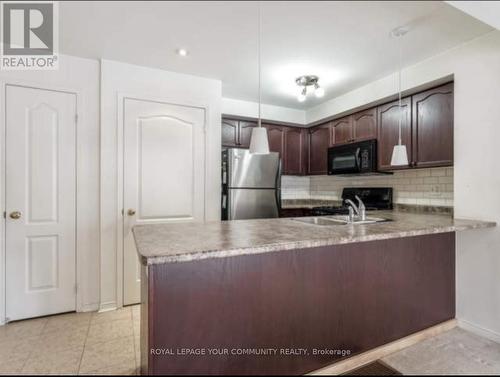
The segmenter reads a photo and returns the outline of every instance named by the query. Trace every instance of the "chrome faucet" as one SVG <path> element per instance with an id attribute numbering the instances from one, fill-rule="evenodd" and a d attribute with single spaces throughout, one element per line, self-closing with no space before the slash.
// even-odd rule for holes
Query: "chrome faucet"
<path id="1" fill-rule="evenodd" d="M 349 219 L 348 217 L 349 222 L 354 222 L 355 218 L 360 221 L 362 221 L 366 220 L 366 208 L 362 200 L 356 194 L 355 198 L 356 198 L 358 202 L 357 206 L 352 200 L 348 199 L 345 200 L 349 207 Z M 356 216 L 353 215 L 355 214 Z"/>

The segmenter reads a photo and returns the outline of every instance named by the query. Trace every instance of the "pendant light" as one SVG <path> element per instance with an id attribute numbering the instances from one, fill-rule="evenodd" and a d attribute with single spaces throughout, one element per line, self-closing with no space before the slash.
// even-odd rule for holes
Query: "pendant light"
<path id="1" fill-rule="evenodd" d="M 398 137 L 398 144 L 394 146 L 391 161 L 391 166 L 404 166 L 408 165 L 408 157 L 406 145 L 402 145 L 402 122 L 404 114 L 402 103 L 402 86 L 401 82 L 402 70 L 402 37 L 406 34 L 408 30 L 404 28 L 398 28 L 392 31 L 392 35 L 399 39 L 399 63 L 398 82 L 399 114 L 399 119 L 398 126 L 399 130 Z"/>
<path id="2" fill-rule="evenodd" d="M 263 128 L 261 122 L 261 3 L 259 0 L 258 5 L 258 98 L 258 126 L 253 128 L 252 131 L 249 150 L 251 154 L 269 154 L 269 145 L 267 132 L 266 128 Z"/>

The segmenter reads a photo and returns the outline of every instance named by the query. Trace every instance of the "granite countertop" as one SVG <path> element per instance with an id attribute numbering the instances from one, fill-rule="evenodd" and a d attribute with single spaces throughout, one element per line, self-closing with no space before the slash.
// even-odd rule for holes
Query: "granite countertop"
<path id="1" fill-rule="evenodd" d="M 322 226 L 303 223 L 287 218 L 250 220 L 220 221 L 201 223 L 186 223 L 143 225 L 134 226 L 133 230 L 138 252 L 143 264 L 171 263 L 213 258 L 273 252 L 301 248 L 306 248 L 387 239 L 494 227 L 497 223 L 482 221 L 454 219 L 450 216 L 431 214 L 421 214 L 393 211 L 378 211 L 368 214 L 393 220 L 387 222 L 368 224 Z"/>

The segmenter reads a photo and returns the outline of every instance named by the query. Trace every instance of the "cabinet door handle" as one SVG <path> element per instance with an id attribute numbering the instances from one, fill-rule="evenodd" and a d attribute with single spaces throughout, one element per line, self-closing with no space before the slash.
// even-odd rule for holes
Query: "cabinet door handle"
<path id="1" fill-rule="evenodd" d="M 133 209 L 128 209 L 127 214 L 129 216 L 134 216 L 136 213 L 137 212 Z"/>

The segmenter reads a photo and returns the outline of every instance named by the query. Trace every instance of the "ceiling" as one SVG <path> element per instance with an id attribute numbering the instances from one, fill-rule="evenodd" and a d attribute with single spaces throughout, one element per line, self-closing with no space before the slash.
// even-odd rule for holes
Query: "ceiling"
<path id="1" fill-rule="evenodd" d="M 491 31 L 491 27 L 440 1 L 402 2 L 371 1 L 333 2 L 292 1 L 288 2 L 262 2 L 262 99 L 263 103 L 305 110 L 397 70 L 397 41 L 389 35 L 391 30 L 402 25 L 409 26 L 410 30 L 403 40 L 403 65 L 412 64 Z M 103 58 L 222 80 L 223 97 L 253 101 L 258 99 L 257 71 L 258 63 L 258 2 L 145 2 L 112 1 L 108 2 L 85 2 L 68 1 L 60 3 L 60 49 L 62 53 L 89 58 Z M 326 93 L 324 98 L 318 99 L 310 95 L 305 103 L 299 103 L 296 98 L 298 91 L 294 81 L 296 77 L 304 74 L 318 75 Z M 179 57 L 175 50 L 182 47 L 190 51 L 187 57 Z"/>

